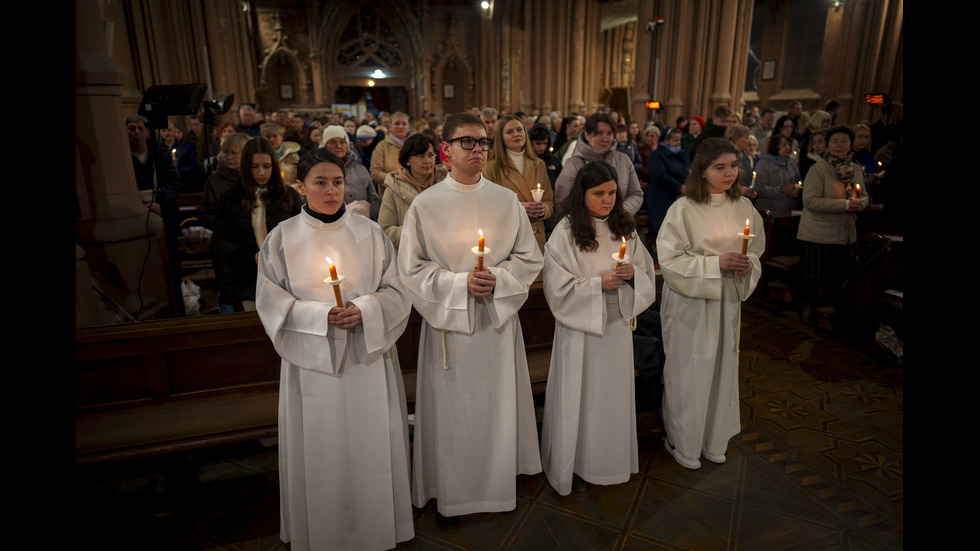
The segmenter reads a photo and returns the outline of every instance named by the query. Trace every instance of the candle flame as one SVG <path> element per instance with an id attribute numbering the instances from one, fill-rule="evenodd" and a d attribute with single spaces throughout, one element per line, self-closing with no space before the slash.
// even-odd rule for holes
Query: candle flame
<path id="1" fill-rule="evenodd" d="M 748 226 L 750 225 L 750 220 L 748 219 L 746 219 L 745 225 Z"/>
<path id="2" fill-rule="evenodd" d="M 858 189 L 862 189 L 861 188 L 860 184 L 856 184 L 856 188 Z"/>
<path id="3" fill-rule="evenodd" d="M 622 237 L 623 244 L 627 243 L 626 242 L 625 236 Z"/>
<path id="4" fill-rule="evenodd" d="M 541 189 L 541 185 L 539 181 L 537 184 L 537 189 L 539 190 Z"/>
<path id="5" fill-rule="evenodd" d="M 331 261 L 330 257 L 326 257 L 326 262 L 327 260 L 328 264 L 333 264 L 332 259 Z"/>
<path id="6" fill-rule="evenodd" d="M 479 234 L 482 238 L 483 234 L 482 229 L 477 230 L 479 231 Z"/>

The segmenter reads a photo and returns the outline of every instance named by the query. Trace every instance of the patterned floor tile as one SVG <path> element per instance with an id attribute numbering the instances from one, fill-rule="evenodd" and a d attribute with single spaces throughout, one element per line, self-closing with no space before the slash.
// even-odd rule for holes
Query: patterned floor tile
<path id="1" fill-rule="evenodd" d="M 597 524 L 552 508 L 533 505 L 523 523 L 518 527 L 515 537 L 505 548 L 511 551 L 577 550 L 590 550 L 613 549 L 620 536 L 620 532 L 605 526 Z"/>
<path id="2" fill-rule="evenodd" d="M 631 531 L 664 543 L 694 549 L 725 549 L 731 539 L 735 505 L 733 500 L 722 499 L 653 479 L 645 479 L 643 492 L 631 526 Z"/>
<path id="3" fill-rule="evenodd" d="M 795 517 L 784 515 L 771 510 L 743 504 L 738 513 L 738 528 L 734 538 L 735 548 L 746 551 L 758 550 L 762 551 L 781 550 L 800 550 L 807 549 L 833 551 L 844 549 L 844 536 L 840 529 L 806 521 Z"/>

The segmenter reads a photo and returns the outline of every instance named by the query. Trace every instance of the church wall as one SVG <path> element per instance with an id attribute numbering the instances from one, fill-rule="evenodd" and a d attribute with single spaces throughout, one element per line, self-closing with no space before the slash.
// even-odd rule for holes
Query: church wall
<path id="1" fill-rule="evenodd" d="M 828 5 L 826 16 L 820 64 L 813 69 L 818 72 L 815 87 L 806 89 L 791 89 L 782 85 L 785 65 L 793 62 L 786 53 L 786 37 L 792 31 L 788 15 L 791 2 L 797 0 L 769 0 L 766 4 L 767 16 L 762 53 L 762 60 L 776 59 L 777 63 L 775 80 L 760 81 L 757 93 L 746 93 L 746 106 L 773 107 L 779 111 L 787 109 L 793 101 L 801 101 L 805 110 L 823 109 L 827 101 L 835 98 L 842 102 L 842 109 L 837 121 L 848 124 L 872 120 L 881 114 L 865 104 L 863 94 L 870 92 L 887 92 L 896 101 L 901 102 L 903 97 L 903 0 L 860 0 L 846 1 L 838 9 Z"/>
<path id="2" fill-rule="evenodd" d="M 743 102 L 743 79 L 753 5 L 752 0 L 708 0 L 700 2 L 685 2 L 681 0 L 640 1 L 636 61 L 637 71 L 633 105 L 633 117 L 642 123 L 648 120 L 672 126 L 676 117 L 699 115 L 708 118 L 715 107 L 725 105 L 736 111 Z M 649 100 L 660 100 L 665 108 L 659 112 L 652 112 L 642 104 Z M 662 15 L 665 21 L 655 26 L 652 32 L 647 29 L 646 21 Z"/>
<path id="3" fill-rule="evenodd" d="M 903 0 L 853 0 L 836 9 L 828 6 L 824 47 L 817 85 L 812 90 L 789 90 L 782 87 L 788 8 L 792 0 L 769 0 L 762 59 L 777 59 L 776 79 L 760 82 L 758 92 L 743 91 L 753 0 L 636 0 L 637 22 L 600 30 L 605 5 L 599 0 L 567 0 L 559 2 L 534 2 L 527 0 L 495 0 L 486 12 L 474 4 L 443 1 L 378 0 L 370 5 L 391 24 L 408 59 L 403 71 L 377 84 L 404 86 L 413 118 L 425 110 L 438 112 L 446 106 L 493 106 L 503 110 L 558 109 L 566 114 L 582 105 L 591 110 L 601 103 L 602 88 L 631 87 L 633 119 L 672 123 L 677 115 L 709 114 L 715 106 L 725 104 L 736 110 L 757 105 L 786 109 L 796 99 L 812 110 L 833 96 L 844 102 L 843 118 L 856 120 L 873 116 L 860 95 L 867 91 L 885 91 L 902 101 Z M 237 103 L 258 102 L 260 110 L 329 105 L 339 85 L 366 85 L 369 76 L 337 78 L 333 41 L 358 5 L 336 2 L 251 0 L 249 13 L 242 13 L 240 0 L 191 1 L 118 0 L 99 3 L 103 20 L 111 23 L 112 57 L 128 75 L 122 99 L 126 113 L 134 112 L 143 91 L 152 84 L 206 82 L 215 93 L 235 92 Z M 292 81 L 294 98 L 290 102 L 278 100 L 279 80 Z M 650 113 L 642 103 L 657 98 L 666 106 L 661 113 Z M 661 14 L 666 22 L 647 32 L 646 21 Z M 443 98 L 444 84 L 453 84 L 455 99 Z M 277 42 L 276 26 L 287 40 Z"/>

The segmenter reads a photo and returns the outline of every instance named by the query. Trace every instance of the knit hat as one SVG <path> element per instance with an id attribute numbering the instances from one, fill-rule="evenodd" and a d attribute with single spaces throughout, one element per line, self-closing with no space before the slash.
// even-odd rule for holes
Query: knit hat
<path id="1" fill-rule="evenodd" d="M 349 141 L 347 133 L 342 126 L 334 125 L 330 125 L 323 130 L 320 147 L 325 147 L 329 139 L 342 138 L 346 141 Z"/>
<path id="2" fill-rule="evenodd" d="M 370 126 L 366 125 L 362 125 L 357 129 L 356 134 L 357 139 L 369 141 L 374 139 L 377 135 L 377 131 Z"/>
<path id="3" fill-rule="evenodd" d="M 692 120 L 698 121 L 703 130 L 706 126 L 706 122 L 704 118 L 700 116 L 694 116 L 690 118 Z"/>

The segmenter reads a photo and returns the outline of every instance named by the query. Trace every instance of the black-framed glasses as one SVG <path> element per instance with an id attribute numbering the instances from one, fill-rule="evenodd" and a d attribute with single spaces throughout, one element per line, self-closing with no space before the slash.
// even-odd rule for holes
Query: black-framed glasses
<path id="1" fill-rule="evenodd" d="M 449 139 L 447 143 L 450 143 L 458 141 L 463 149 L 468 150 L 473 150 L 476 145 L 479 144 L 481 151 L 489 151 L 493 145 L 493 140 L 488 138 L 476 138 L 467 136 Z"/>

